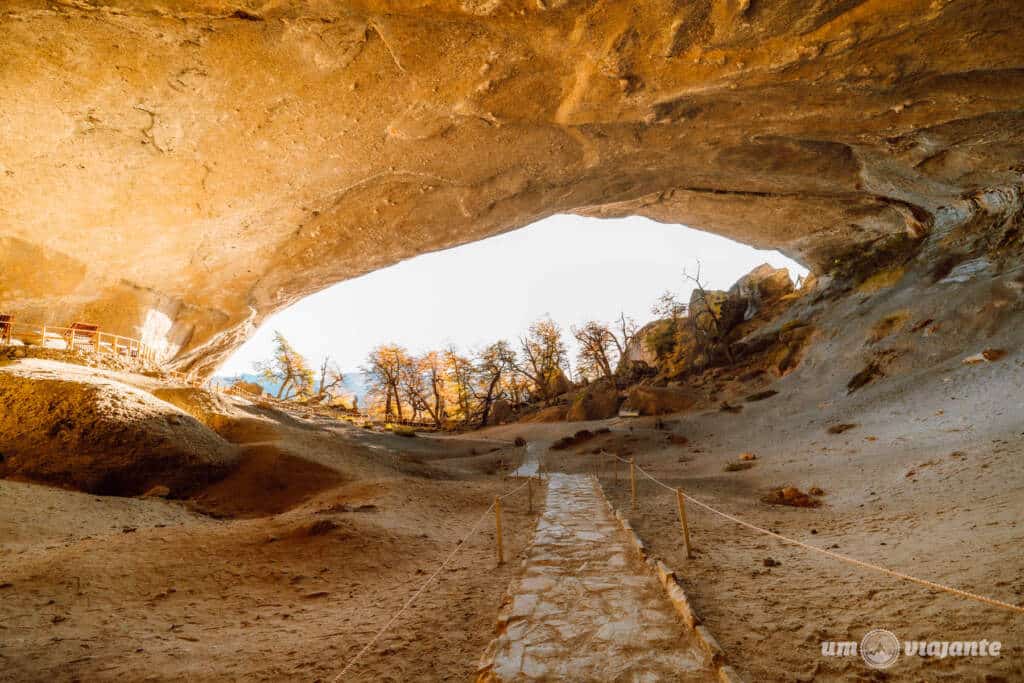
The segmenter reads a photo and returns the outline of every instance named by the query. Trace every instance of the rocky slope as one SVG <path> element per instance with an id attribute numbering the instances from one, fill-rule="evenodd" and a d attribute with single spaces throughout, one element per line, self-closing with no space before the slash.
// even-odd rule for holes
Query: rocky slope
<path id="1" fill-rule="evenodd" d="M 888 261 L 921 251 L 938 268 L 950 249 L 977 258 L 955 245 L 957 230 L 973 226 L 998 241 L 1000 224 L 1020 212 L 1024 124 L 1024 7 L 1017 1 L 875 0 L 753 2 L 652 0 L 641 4 L 575 0 L 419 0 L 415 2 L 287 0 L 11 0 L 0 11 L 0 195 L 0 307 L 25 319 L 61 321 L 82 317 L 159 345 L 180 369 L 206 375 L 270 313 L 320 288 L 411 256 L 510 230 L 559 211 L 608 216 L 639 214 L 714 231 L 762 247 L 780 248 L 823 275 L 868 277 Z"/>

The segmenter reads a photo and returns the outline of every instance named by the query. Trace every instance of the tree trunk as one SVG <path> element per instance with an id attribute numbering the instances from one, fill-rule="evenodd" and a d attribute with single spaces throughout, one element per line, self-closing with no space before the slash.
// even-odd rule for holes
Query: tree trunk
<path id="1" fill-rule="evenodd" d="M 491 407 L 493 400 L 493 396 L 494 390 L 501 376 L 499 372 L 492 379 L 489 385 L 485 398 L 480 425 L 482 427 L 487 426 Z"/>

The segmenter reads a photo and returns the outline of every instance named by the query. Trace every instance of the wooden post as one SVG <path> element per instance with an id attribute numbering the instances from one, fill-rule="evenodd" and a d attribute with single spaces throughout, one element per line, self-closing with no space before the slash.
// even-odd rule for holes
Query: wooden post
<path id="1" fill-rule="evenodd" d="M 637 510 L 637 488 L 635 466 L 635 457 L 631 457 L 630 462 L 631 499 L 631 506 L 633 510 Z"/>
<path id="2" fill-rule="evenodd" d="M 676 488 L 678 512 L 681 525 L 687 558 L 692 559 L 691 545 L 685 508 L 685 501 L 681 489 Z"/>
<path id="3" fill-rule="evenodd" d="M 46 324 L 42 325 L 42 340 L 41 344 L 42 348 L 46 348 Z"/>
<path id="4" fill-rule="evenodd" d="M 498 565 L 502 565 L 504 563 L 503 556 L 502 535 L 501 512 L 501 504 L 500 497 L 495 496 L 494 503 L 496 522 L 497 555 L 498 561 Z"/>

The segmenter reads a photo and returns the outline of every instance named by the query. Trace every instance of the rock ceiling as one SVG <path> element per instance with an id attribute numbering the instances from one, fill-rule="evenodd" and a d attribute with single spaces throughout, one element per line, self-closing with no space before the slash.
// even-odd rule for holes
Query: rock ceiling
<path id="1" fill-rule="evenodd" d="M 942 222 L 965 219 L 984 192 L 1018 192 L 1024 169 L 1024 2 L 935 0 L 646 0 L 639 2 L 548 0 L 265 0 L 6 0 L 0 17 L 0 310 L 35 320 L 89 319 L 162 345 L 180 368 L 207 374 L 269 314 L 314 291 L 412 256 L 511 230 L 561 211 L 605 217 L 636 214 L 705 229 L 764 248 L 777 248 L 824 272 L 838 260 L 894 235 L 923 236 Z"/>

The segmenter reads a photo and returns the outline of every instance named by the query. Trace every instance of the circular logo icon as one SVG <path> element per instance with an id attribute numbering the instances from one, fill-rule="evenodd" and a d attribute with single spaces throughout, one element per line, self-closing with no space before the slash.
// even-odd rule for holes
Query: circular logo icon
<path id="1" fill-rule="evenodd" d="M 870 667 L 877 669 L 884 669 L 894 665 L 900 653 L 900 642 L 892 632 L 882 629 L 873 629 L 865 634 L 860 644 L 860 652 L 863 660 Z"/>

